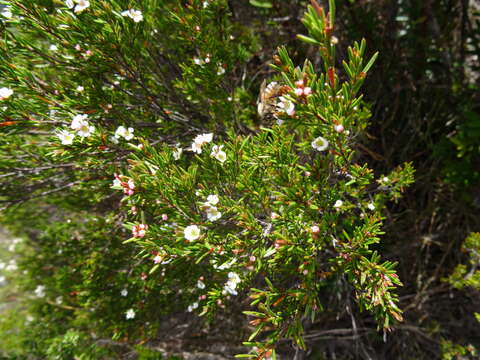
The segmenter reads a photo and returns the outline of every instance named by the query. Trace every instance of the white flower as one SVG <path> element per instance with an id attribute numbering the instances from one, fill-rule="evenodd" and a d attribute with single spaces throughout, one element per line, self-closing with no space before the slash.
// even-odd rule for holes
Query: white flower
<path id="1" fill-rule="evenodd" d="M 74 0 L 66 0 L 65 3 L 66 6 L 70 9 L 72 9 L 75 5 L 73 1 Z"/>
<path id="2" fill-rule="evenodd" d="M 58 48 L 55 44 L 51 44 L 49 47 L 49 50 L 53 51 L 57 51 L 58 49 Z"/>
<path id="3" fill-rule="evenodd" d="M 373 203 L 369 203 L 367 206 L 368 209 L 373 211 L 374 209 L 375 211 L 375 205 Z"/>
<path id="4" fill-rule="evenodd" d="M 218 211 L 218 209 L 214 206 L 209 206 L 206 211 L 208 220 L 212 221 L 212 222 L 217 220 L 222 217 L 222 213 Z"/>
<path id="5" fill-rule="evenodd" d="M 66 130 L 61 130 L 57 135 L 57 136 L 61 141 L 62 145 L 71 145 L 75 136 L 76 135 Z"/>
<path id="6" fill-rule="evenodd" d="M 198 308 L 199 305 L 198 302 L 196 302 L 188 306 L 187 310 L 188 312 L 192 312 L 194 309 Z"/>
<path id="7" fill-rule="evenodd" d="M 89 116 L 85 114 L 77 115 L 72 119 L 71 128 L 75 130 L 77 130 L 81 127 L 88 117 Z"/>
<path id="8" fill-rule="evenodd" d="M 311 229 L 312 233 L 318 233 L 320 232 L 320 228 L 316 225 L 312 225 L 314 226 L 311 226 Z"/>
<path id="9" fill-rule="evenodd" d="M 84 91 L 84 87 L 83 86 L 79 86 L 75 89 L 79 92 L 83 92 Z"/>
<path id="10" fill-rule="evenodd" d="M 88 118 L 88 115 L 84 114 L 80 115 L 76 115 L 73 119 L 71 124 L 71 128 L 77 131 L 77 134 L 82 137 L 86 137 L 90 136 L 92 132 L 94 132 L 95 128 L 94 127 L 89 125 L 88 121 L 85 120 Z"/>
<path id="11" fill-rule="evenodd" d="M 196 153 L 201 154 L 202 152 L 202 146 L 207 143 L 211 142 L 213 138 L 213 133 L 208 133 L 206 134 L 202 134 L 198 135 L 195 137 L 190 150 Z"/>
<path id="12" fill-rule="evenodd" d="M 62 296 L 58 296 L 55 300 L 55 303 L 58 305 L 62 304 L 63 300 Z"/>
<path id="13" fill-rule="evenodd" d="M 38 285 L 34 291 L 35 295 L 40 298 L 43 298 L 45 295 L 45 286 L 43 285 Z"/>
<path id="14" fill-rule="evenodd" d="M 1 13 L 2 16 L 8 19 L 12 18 L 12 14 L 10 9 L 9 7 L 5 7 Z"/>
<path id="15" fill-rule="evenodd" d="M 175 160 L 179 160 L 183 152 L 183 150 L 179 145 L 181 144 L 176 144 L 176 147 L 172 154 L 174 159 Z"/>
<path id="16" fill-rule="evenodd" d="M 18 270 L 18 265 L 17 265 L 15 260 L 11 259 L 9 263 L 5 268 L 6 271 L 14 271 Z"/>
<path id="17" fill-rule="evenodd" d="M 134 20 L 133 21 L 137 23 L 143 20 L 143 16 L 141 11 L 140 10 L 130 9 L 122 12 L 121 15 L 125 17 L 126 16 L 127 16 Z"/>
<path id="18" fill-rule="evenodd" d="M 127 310 L 125 314 L 126 314 L 126 319 L 134 319 L 135 317 L 135 311 L 132 309 L 128 309 L 130 310 Z"/>
<path id="19" fill-rule="evenodd" d="M 199 238 L 201 234 L 200 228 L 196 225 L 189 225 L 191 226 L 187 226 L 184 230 L 184 234 L 185 238 L 189 241 L 193 241 Z"/>
<path id="20" fill-rule="evenodd" d="M 290 100 L 282 96 L 280 97 L 279 98 L 280 102 L 277 103 L 276 106 L 279 111 L 285 113 L 290 116 L 293 116 L 295 113 L 295 104 Z"/>
<path id="21" fill-rule="evenodd" d="M 126 297 L 128 294 L 128 290 L 126 289 L 122 289 L 120 294 L 122 295 L 120 296 Z"/>
<path id="22" fill-rule="evenodd" d="M 90 6 L 90 2 L 87 0 L 75 0 L 73 1 L 77 4 L 75 7 L 74 12 L 76 13 L 80 13 L 86 9 Z"/>
<path id="23" fill-rule="evenodd" d="M 205 64 L 204 60 L 203 60 L 199 58 L 193 58 L 193 60 L 194 64 L 199 65 L 203 65 Z"/>
<path id="24" fill-rule="evenodd" d="M 3 88 L 0 88 L 0 100 L 4 100 L 8 98 L 13 94 L 13 90 L 10 89 L 5 87 L 1 87 Z"/>
<path id="25" fill-rule="evenodd" d="M 213 157 L 222 163 L 226 161 L 227 157 L 226 158 L 226 154 L 223 150 L 222 152 L 223 145 L 217 146 L 219 145 L 214 145 L 212 148 L 212 150 L 210 156 Z"/>
<path id="26" fill-rule="evenodd" d="M 115 134 L 115 138 L 119 138 L 122 137 L 126 140 L 128 141 L 132 139 L 133 139 L 134 135 L 133 136 L 134 129 L 130 127 L 128 129 L 123 126 L 119 126 L 116 131 Z"/>
<path id="27" fill-rule="evenodd" d="M 190 149 L 189 150 L 198 154 L 201 154 L 202 152 L 202 145 L 195 142 L 193 142 Z"/>
<path id="28" fill-rule="evenodd" d="M 197 283 L 197 287 L 200 289 L 205 289 L 206 286 L 205 285 L 203 281 L 202 280 L 198 280 Z"/>
<path id="29" fill-rule="evenodd" d="M 224 291 L 229 294 L 233 295 L 237 295 L 236 287 L 241 281 L 240 277 L 234 272 L 229 272 L 228 275 L 228 280 L 224 286 Z"/>
<path id="30" fill-rule="evenodd" d="M 329 144 L 327 140 L 324 138 L 320 136 L 318 137 L 312 141 L 311 145 L 315 150 L 320 151 L 325 151 L 328 147 Z"/>
<path id="31" fill-rule="evenodd" d="M 389 182 L 389 178 L 387 177 L 383 177 L 382 182 L 387 183 Z"/>
<path id="32" fill-rule="evenodd" d="M 159 255 L 156 255 L 153 260 L 155 264 L 157 264 L 161 263 L 163 258 Z"/>
<path id="33" fill-rule="evenodd" d="M 337 200 L 334 205 L 334 207 L 338 209 L 338 208 L 342 207 L 343 203 L 343 201 L 341 200 Z"/>
<path id="34" fill-rule="evenodd" d="M 211 205 L 215 205 L 218 204 L 219 200 L 219 199 L 218 195 L 209 195 L 207 198 L 207 204 Z"/>
<path id="35" fill-rule="evenodd" d="M 226 74 L 224 73 L 226 72 L 225 68 L 221 65 L 218 66 L 217 75 L 221 76 L 220 75 Z"/>
<path id="36" fill-rule="evenodd" d="M 204 1 L 202 5 L 203 5 L 203 8 L 205 8 L 209 6 L 209 1 Z"/>

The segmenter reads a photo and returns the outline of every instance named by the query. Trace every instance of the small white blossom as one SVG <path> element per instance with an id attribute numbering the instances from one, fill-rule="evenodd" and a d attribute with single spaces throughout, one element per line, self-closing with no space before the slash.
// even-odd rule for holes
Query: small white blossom
<path id="1" fill-rule="evenodd" d="M 229 294 L 232 295 L 238 295 L 236 288 L 237 286 L 241 281 L 240 277 L 234 272 L 229 272 L 228 276 L 228 280 L 224 286 L 224 291 Z"/>
<path id="2" fill-rule="evenodd" d="M 121 15 L 125 17 L 126 16 L 130 17 L 136 23 L 137 23 L 143 20 L 143 15 L 141 11 L 140 10 L 130 9 L 122 12 Z"/>
<path id="3" fill-rule="evenodd" d="M 64 145 L 71 145 L 73 142 L 75 136 L 76 135 L 66 130 L 61 130 L 57 135 L 57 136 L 60 140 L 63 146 Z"/>
<path id="4" fill-rule="evenodd" d="M 94 127 L 89 125 L 88 120 L 87 122 L 88 115 L 84 114 L 80 115 L 76 115 L 73 119 L 71 124 L 71 128 L 77 131 L 77 134 L 82 137 L 87 137 L 91 135 L 91 133 L 93 133 L 95 129 Z"/>
<path id="5" fill-rule="evenodd" d="M 343 206 L 343 201 L 341 200 L 337 200 L 334 205 L 334 207 L 338 209 L 339 208 Z"/>
<path id="6" fill-rule="evenodd" d="M 176 147 L 172 154 L 174 159 L 175 160 L 179 160 L 183 152 L 183 150 L 179 145 L 181 144 L 176 144 Z"/>
<path id="7" fill-rule="evenodd" d="M 221 76 L 220 75 L 226 74 L 224 73 L 226 72 L 225 68 L 221 65 L 218 66 L 217 75 Z"/>
<path id="8" fill-rule="evenodd" d="M 187 310 L 188 312 L 192 312 L 193 310 L 198 308 L 199 305 L 198 302 L 196 302 L 188 306 Z"/>
<path id="9" fill-rule="evenodd" d="M 312 234 L 313 233 L 319 233 L 320 231 L 320 230 L 319 226 L 315 225 L 311 227 Z"/>
<path id="10" fill-rule="evenodd" d="M 193 58 L 193 60 L 194 64 L 199 65 L 200 65 L 200 66 L 205 64 L 204 60 L 203 60 L 199 58 Z"/>
<path id="11" fill-rule="evenodd" d="M 189 241 L 193 241 L 199 238 L 201 234 L 200 228 L 196 225 L 189 225 L 191 226 L 187 226 L 184 230 L 184 234 L 185 238 Z"/>
<path id="12" fill-rule="evenodd" d="M 128 290 L 126 289 L 122 289 L 120 293 L 122 297 L 126 297 L 128 294 Z"/>
<path id="13" fill-rule="evenodd" d="M 119 126 L 116 131 L 114 136 L 118 139 L 118 138 L 122 137 L 126 140 L 128 141 L 134 138 L 133 131 L 134 133 L 134 129 L 130 127 L 128 129 L 123 126 Z"/>
<path id="14" fill-rule="evenodd" d="M 62 296 L 58 296 L 55 300 L 55 303 L 58 305 L 62 304 L 63 300 Z"/>
<path id="15" fill-rule="evenodd" d="M 134 319 L 135 317 L 135 311 L 132 309 L 128 309 L 130 310 L 127 310 L 125 314 L 126 314 L 126 318 L 127 320 L 130 319 Z"/>
<path id="16" fill-rule="evenodd" d="M 209 5 L 209 1 L 204 1 L 202 5 L 204 7 L 202 8 L 207 8 Z"/>
<path id="17" fill-rule="evenodd" d="M 282 97 L 279 97 L 280 102 L 277 103 L 276 106 L 280 113 L 281 112 L 285 113 L 289 116 L 293 116 L 295 113 L 295 104 L 290 100 L 285 97 L 281 96 Z"/>
<path id="18" fill-rule="evenodd" d="M 4 100 L 8 98 L 13 94 L 13 90 L 10 89 L 5 87 L 1 87 L 3 88 L 0 88 L 0 100 Z"/>
<path id="19" fill-rule="evenodd" d="M 209 206 L 206 211 L 208 220 L 212 221 L 212 222 L 217 220 L 221 218 L 222 214 L 222 213 L 218 211 L 218 209 L 214 206 Z"/>
<path id="20" fill-rule="evenodd" d="M 382 182 L 387 183 L 389 182 L 389 178 L 387 177 L 383 177 Z"/>
<path id="21" fill-rule="evenodd" d="M 213 138 L 213 133 L 208 133 L 206 134 L 202 134 L 198 135 L 195 137 L 190 150 L 196 153 L 201 154 L 202 152 L 202 146 L 207 143 L 211 142 Z"/>
<path id="22" fill-rule="evenodd" d="M 367 206 L 368 209 L 373 211 L 374 209 L 375 211 L 375 205 L 373 203 L 369 203 Z"/>
<path id="23" fill-rule="evenodd" d="M 90 6 L 90 2 L 87 0 L 75 0 L 75 1 L 77 4 L 74 11 L 77 13 L 79 13 L 81 12 Z"/>
<path id="24" fill-rule="evenodd" d="M 79 92 L 83 92 L 84 91 L 84 87 L 83 86 L 79 86 L 75 89 Z"/>
<path id="25" fill-rule="evenodd" d="M 12 259 L 5 268 L 6 271 L 14 271 L 18 270 L 18 266 L 15 260 L 13 259 Z"/>
<path id="26" fill-rule="evenodd" d="M 329 144 L 327 140 L 324 138 L 320 136 L 318 137 L 312 141 L 311 145 L 315 150 L 320 151 L 325 151 L 328 147 Z"/>
<path id="27" fill-rule="evenodd" d="M 58 49 L 58 48 L 55 44 L 51 44 L 49 47 L 49 50 L 53 51 L 57 51 Z"/>
<path id="28" fill-rule="evenodd" d="M 40 298 L 43 298 L 45 295 L 45 286 L 43 285 L 38 285 L 34 291 L 35 295 Z"/>
<path id="29" fill-rule="evenodd" d="M 207 198 L 207 204 L 213 205 L 217 205 L 219 201 L 219 199 L 218 195 L 209 195 Z"/>
<path id="30" fill-rule="evenodd" d="M 222 163 L 226 161 L 227 157 L 226 158 L 226 153 L 222 150 L 223 146 L 224 145 L 217 146 L 219 145 L 214 145 L 212 148 L 212 150 L 210 156 L 213 157 Z"/>
<path id="31" fill-rule="evenodd" d="M 12 13 L 10 9 L 11 8 L 7 6 L 7 7 L 4 8 L 1 13 L 2 16 L 8 19 L 12 18 Z"/>
<path id="32" fill-rule="evenodd" d="M 197 287 L 200 289 L 205 289 L 205 287 L 206 287 L 204 282 L 202 280 L 198 280 L 197 283 Z"/>
<path id="33" fill-rule="evenodd" d="M 337 124 L 339 125 L 335 125 L 334 128 L 336 132 L 341 133 L 344 131 L 344 126 L 341 124 Z"/>

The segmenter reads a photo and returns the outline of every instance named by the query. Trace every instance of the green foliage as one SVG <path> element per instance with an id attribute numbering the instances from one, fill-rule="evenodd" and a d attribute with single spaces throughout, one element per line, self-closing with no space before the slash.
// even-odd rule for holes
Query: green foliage
<path id="1" fill-rule="evenodd" d="M 1 321 L 2 331 L 17 335 L 0 340 L 12 349 L 7 355 L 57 359 L 115 358 L 134 353 L 141 359 L 160 359 L 160 353 L 153 350 L 168 318 L 189 311 L 205 317 L 201 324 L 221 333 L 226 313 L 230 320 L 244 314 L 245 326 L 235 323 L 237 340 L 252 348 L 237 357 L 267 359 L 282 355 L 282 343 L 291 342 L 298 351 L 311 345 L 306 333 L 311 326 L 351 328 L 354 341 L 364 336 L 356 329 L 359 318 L 361 331 L 402 330 L 402 308 L 420 312 L 441 272 L 422 265 L 410 268 L 410 254 L 395 252 L 400 238 L 408 250 L 418 246 L 403 218 L 411 198 L 403 198 L 421 160 L 441 159 L 437 175 L 448 184 L 472 186 L 479 180 L 474 166 L 478 155 L 477 110 L 468 97 L 451 113 L 438 103 L 447 97 L 432 72 L 448 46 L 432 46 L 420 36 L 425 18 L 422 5 L 410 1 L 395 3 L 395 14 L 385 16 L 382 3 L 328 1 L 328 12 L 313 0 L 304 12 L 303 2 L 201 0 L 91 1 L 87 7 L 63 1 L 9 0 L 12 17 L 3 19 L 0 46 L 1 87 L 12 89 L 14 94 L 1 93 L 0 148 L 0 193 L 1 223 L 27 240 L 15 250 L 18 270 L 5 270 L 8 299 L 13 290 L 18 301 Z M 463 248 L 471 254 L 468 265 L 457 265 L 447 282 L 457 289 L 478 288 L 478 233 L 471 234 Z M 463 339 L 448 339 L 442 328 L 436 351 L 447 359 L 474 354 Z M 360 89 L 366 87 L 369 100 L 374 92 L 387 94 L 374 107 L 365 101 Z M 301 11 L 307 35 L 296 35 L 305 45 L 293 44 Z M 384 38 L 406 46 L 397 56 L 397 48 L 370 49 L 384 44 Z M 447 88 L 463 97 L 462 79 L 455 79 Z M 390 17 L 400 26 L 390 31 L 378 31 Z M 402 87 L 422 88 L 416 103 Z M 442 210 L 442 203 L 435 203 L 427 217 L 434 219 Z M 431 106 L 438 123 L 418 114 Z M 346 359 L 359 354 L 341 344 Z M 403 115 L 390 116 L 400 104 L 405 108 Z M 423 233 L 423 218 L 411 228 Z M 436 126 L 449 116 L 455 120 L 444 126 Z M 425 351 L 413 345 L 409 354 Z M 405 338 L 394 331 L 393 342 Z M 415 59 L 406 68 L 401 59 Z M 407 74 L 407 80 L 396 79 L 395 74 Z M 473 205 L 474 195 L 462 194 Z M 389 348 L 405 349 L 404 342 Z M 388 146 L 378 150 L 378 139 Z M 399 302 L 414 297 L 418 303 Z M 422 182 L 428 175 L 418 170 Z M 259 105 L 254 104 L 260 86 Z M 441 268 L 447 255 L 439 257 Z M 390 102 L 390 93 L 400 95 Z"/>

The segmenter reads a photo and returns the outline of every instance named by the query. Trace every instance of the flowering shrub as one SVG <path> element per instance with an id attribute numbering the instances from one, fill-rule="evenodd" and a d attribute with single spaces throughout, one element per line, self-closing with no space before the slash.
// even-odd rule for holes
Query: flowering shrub
<path id="1" fill-rule="evenodd" d="M 154 333 L 157 325 L 143 320 L 180 309 L 215 318 L 215 312 L 249 298 L 250 306 L 241 306 L 252 327 L 247 343 L 253 350 L 241 356 L 261 359 L 275 356 L 275 348 L 282 339 L 291 339 L 300 348 L 305 348 L 303 329 L 314 319 L 347 307 L 342 298 L 354 294 L 358 307 L 371 313 L 380 328 L 389 329 L 393 321 L 403 321 L 395 288 L 401 284 L 391 261 L 382 261 L 378 248 L 382 233 L 382 211 L 388 202 L 397 200 L 413 179 L 413 167 L 407 163 L 386 174 L 375 174 L 356 152 L 370 115 L 359 91 L 377 56 L 365 61 L 366 41 L 353 43 L 340 71 L 336 57 L 335 2 L 330 0 L 328 14 L 314 0 L 302 20 L 309 34 L 297 38 L 319 49 L 322 64 L 315 66 L 308 60 L 298 67 L 284 46 L 278 49 L 271 66 L 275 74 L 262 90 L 257 110 L 261 125 L 257 127 L 251 99 L 243 95 L 240 84 L 229 84 L 236 65 L 251 58 L 249 33 L 227 21 L 227 1 L 143 1 L 127 6 L 125 1 L 56 1 L 47 6 L 29 0 L 10 2 L 13 16 L 8 20 L 1 51 L 4 88 L 0 89 L 0 98 L 4 102 L 2 131 L 10 136 L 9 143 L 2 139 L 3 160 L 22 171 L 12 173 L 13 181 L 1 183 L 6 207 L 48 195 L 48 200 L 36 205 L 56 222 L 51 228 L 40 227 L 46 234 L 31 236 L 39 241 L 27 263 L 37 284 L 27 284 L 41 303 L 39 312 L 53 322 L 60 317 L 70 318 L 72 323 L 96 322 L 94 329 L 117 340 L 123 337 L 140 338 Z M 70 223 L 54 218 L 59 209 L 76 218 Z M 37 258 L 44 250 L 51 268 L 45 270 Z M 57 305 L 67 313 L 49 313 Z M 60 254 L 60 240 L 68 245 Z"/>

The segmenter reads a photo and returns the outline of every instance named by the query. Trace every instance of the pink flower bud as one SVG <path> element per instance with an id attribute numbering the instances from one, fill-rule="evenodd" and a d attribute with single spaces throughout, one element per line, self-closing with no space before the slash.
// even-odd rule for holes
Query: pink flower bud
<path id="1" fill-rule="evenodd" d="M 252 256 L 249 257 L 249 259 L 251 262 L 255 262 L 256 261 L 256 257 L 252 255 Z"/>
<path id="2" fill-rule="evenodd" d="M 299 80 L 295 82 L 295 85 L 298 87 L 302 87 L 304 86 L 304 82 L 303 80 Z"/>
<path id="3" fill-rule="evenodd" d="M 341 124 L 337 124 L 339 125 L 335 125 L 334 128 L 336 132 L 341 133 L 344 131 L 344 126 Z"/>
<path id="4" fill-rule="evenodd" d="M 320 232 L 320 228 L 316 225 L 312 226 L 311 229 L 312 233 L 318 233 Z"/>
<path id="5" fill-rule="evenodd" d="M 309 87 L 305 87 L 303 90 L 303 94 L 306 96 L 307 96 L 311 95 L 312 91 L 313 90 Z"/>
<path id="6" fill-rule="evenodd" d="M 168 215 L 166 214 L 162 214 L 161 218 L 162 218 L 163 221 L 167 221 L 168 219 Z"/>
<path id="7" fill-rule="evenodd" d="M 304 89 L 300 88 L 296 88 L 294 91 L 297 96 L 302 96 L 304 93 Z"/>
<path id="8" fill-rule="evenodd" d="M 78 44 L 75 45 L 75 50 L 80 51 L 81 50 L 81 46 Z"/>
<path id="9" fill-rule="evenodd" d="M 92 56 L 93 55 L 93 51 L 89 50 L 88 49 L 85 53 L 86 56 Z"/>

